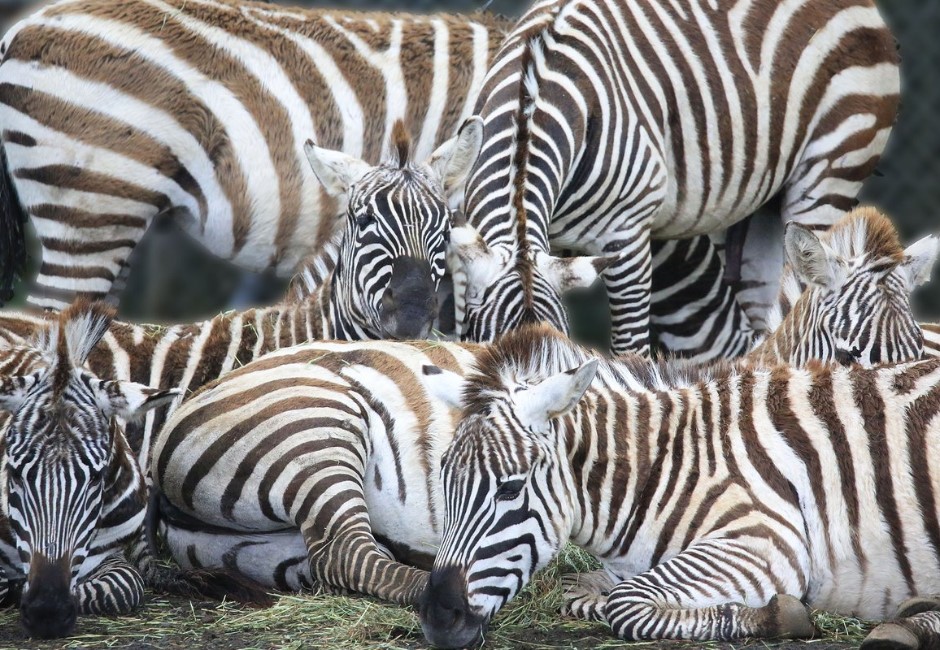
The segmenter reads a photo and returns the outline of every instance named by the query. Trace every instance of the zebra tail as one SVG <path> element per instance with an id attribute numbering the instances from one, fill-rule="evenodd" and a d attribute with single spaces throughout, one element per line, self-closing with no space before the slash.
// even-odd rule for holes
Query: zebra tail
<path id="1" fill-rule="evenodd" d="M 11 180 L 5 148 L 0 145 L 0 307 L 13 297 L 13 286 L 25 270 L 27 261 L 27 253 L 25 235 L 26 214 L 23 210 Z"/>
<path id="2" fill-rule="evenodd" d="M 230 600 L 246 605 L 262 608 L 273 606 L 275 599 L 263 586 L 233 571 L 226 569 L 182 569 L 154 564 L 148 578 L 149 585 L 155 592 L 179 596 L 191 599 Z"/>

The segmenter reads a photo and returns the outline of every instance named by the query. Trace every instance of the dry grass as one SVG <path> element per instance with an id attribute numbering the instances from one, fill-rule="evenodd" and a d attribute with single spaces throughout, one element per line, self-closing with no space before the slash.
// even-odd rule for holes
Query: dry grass
<path id="1" fill-rule="evenodd" d="M 81 619 L 77 636 L 55 643 L 29 642 L 19 628 L 17 611 L 0 611 L 0 648 L 117 648 L 173 650 L 199 648 L 233 649 L 238 648 L 290 648 L 409 649 L 426 647 L 415 612 L 366 598 L 319 595 L 285 595 L 271 608 L 260 610 L 246 609 L 231 603 L 191 603 L 181 599 L 153 598 L 137 615 L 110 619 Z M 523 648 L 529 650 L 598 647 L 664 648 L 683 650 L 706 647 L 715 650 L 748 647 L 745 643 L 725 644 L 652 643 L 626 644 L 613 638 L 607 626 L 560 618 L 556 611 L 562 600 L 557 578 L 563 572 L 594 569 L 594 560 L 574 548 L 567 550 L 497 617 L 486 637 L 484 650 Z M 870 627 L 857 619 L 818 614 L 814 617 L 823 637 L 809 642 L 758 642 L 749 646 L 813 650 L 856 647 Z"/>

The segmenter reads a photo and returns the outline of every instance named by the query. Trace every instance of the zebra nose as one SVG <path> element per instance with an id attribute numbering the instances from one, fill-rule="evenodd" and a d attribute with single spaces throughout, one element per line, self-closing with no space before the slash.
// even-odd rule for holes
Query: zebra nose
<path id="1" fill-rule="evenodd" d="M 410 257 L 398 257 L 393 264 L 391 277 L 381 299 L 381 310 L 382 328 L 387 336 L 400 339 L 426 338 L 436 313 L 436 293 L 431 277 L 431 269 L 428 261 Z"/>
<path id="2" fill-rule="evenodd" d="M 48 639 L 66 636 L 74 630 L 77 616 L 77 609 L 70 591 L 69 561 L 63 559 L 58 562 L 51 562 L 43 556 L 37 554 L 31 562 L 29 586 L 21 601 L 21 621 L 29 637 Z"/>
<path id="3" fill-rule="evenodd" d="M 439 648 L 461 648 L 477 644 L 481 640 L 484 620 L 470 611 L 467 599 L 465 581 L 461 578 L 461 574 L 452 569 L 439 569 L 432 572 L 427 585 L 419 601 L 419 612 L 422 629 L 429 644 Z"/>

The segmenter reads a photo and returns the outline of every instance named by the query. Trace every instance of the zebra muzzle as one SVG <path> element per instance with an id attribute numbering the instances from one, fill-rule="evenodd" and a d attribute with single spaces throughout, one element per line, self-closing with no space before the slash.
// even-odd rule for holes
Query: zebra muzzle
<path id="1" fill-rule="evenodd" d="M 30 562 L 28 586 L 21 600 L 21 622 L 28 635 L 35 638 L 48 639 L 66 636 L 74 630 L 78 612 L 74 597 L 71 593 L 71 561 L 65 556 L 53 562 L 41 553 L 34 553 Z"/>

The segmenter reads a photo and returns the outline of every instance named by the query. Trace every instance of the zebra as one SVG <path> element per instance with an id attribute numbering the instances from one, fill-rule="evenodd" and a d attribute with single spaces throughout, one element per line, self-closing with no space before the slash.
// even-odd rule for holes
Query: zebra
<path id="1" fill-rule="evenodd" d="M 323 342 L 313 342 L 273 352 L 232 372 L 187 399 L 168 420 L 155 439 L 150 469 L 154 489 L 160 494 L 160 532 L 174 559 L 185 569 L 226 568 L 270 588 L 297 591 L 317 585 L 328 590 L 350 590 L 406 605 L 415 605 L 440 542 L 442 505 L 436 471 L 457 415 L 447 405 L 429 398 L 420 374 L 426 364 L 465 373 L 474 357 L 474 345 L 446 342 Z"/>
<path id="2" fill-rule="evenodd" d="M 133 419 L 176 398 L 179 391 L 156 389 L 129 381 L 102 380 L 81 366 L 107 330 L 110 312 L 100 306 L 79 304 L 62 312 L 43 334 L 36 347 L 3 348 L 0 363 L 0 408 L 11 415 L 0 439 L 2 492 L 0 526 L 0 582 L 8 592 L 12 582 L 21 582 L 21 620 L 29 636 L 47 638 L 62 636 L 74 629 L 78 614 L 121 614 L 135 609 L 143 597 L 143 580 L 137 568 L 127 561 L 123 546 L 134 539 L 143 526 L 146 501 L 144 479 L 130 446 L 113 418 Z"/>
<path id="3" fill-rule="evenodd" d="M 171 415 L 156 437 L 150 468 L 155 490 L 160 493 L 161 530 L 175 560 L 187 568 L 226 568 L 272 588 L 297 591 L 317 584 L 333 590 L 352 590 L 404 604 L 415 604 L 440 541 L 443 526 L 441 492 L 436 469 L 455 429 L 457 413 L 446 409 L 423 384 L 425 371 L 434 383 L 452 383 L 470 370 L 474 355 L 485 355 L 487 347 L 444 342 L 315 342 L 276 351 L 239 368 L 193 395 Z M 840 221 L 822 240 L 799 225 L 790 230 L 816 242 L 817 248 L 850 260 L 852 273 L 871 274 L 871 267 L 851 257 L 915 270 L 914 256 L 907 262 L 890 222 L 876 211 L 862 210 Z M 684 385 L 712 367 L 676 362 L 644 370 L 643 383 L 652 390 Z M 783 317 L 782 325 L 790 332 L 816 323 L 799 317 L 805 297 Z M 798 272 L 817 267 L 800 254 L 793 265 Z M 899 304 L 882 308 L 910 309 L 906 294 L 890 294 Z M 863 285 L 850 276 L 835 292 Z M 921 351 L 913 346 L 898 346 L 915 358 Z M 835 348 L 814 346 L 832 360 Z M 793 350 L 777 347 L 777 355 L 797 353 Z M 812 299 L 829 295 L 817 290 Z M 426 366 L 430 357 L 442 360 Z"/>
<path id="4" fill-rule="evenodd" d="M 656 370 L 641 358 L 600 361 L 544 323 L 510 333 L 478 353 L 472 376 L 437 371 L 425 385 L 440 399 L 463 411 L 451 444 L 443 455 L 440 476 L 445 511 L 442 543 L 420 604 L 420 620 L 428 641 L 441 648 L 463 647 L 477 640 L 489 621 L 569 540 L 600 559 L 602 570 L 569 580 L 564 612 L 607 623 L 624 640 L 669 639 L 726 640 L 744 637 L 809 636 L 814 630 L 806 606 L 872 619 L 890 617 L 898 606 L 900 619 L 873 633 L 872 647 L 890 638 L 900 647 L 930 647 L 937 642 L 940 602 L 928 598 L 940 592 L 940 478 L 929 470 L 940 451 L 940 359 L 867 369 L 825 364 L 803 370 L 785 366 L 715 373 L 711 379 L 670 387 L 651 387 L 642 377 Z"/>
<path id="5" fill-rule="evenodd" d="M 318 342 L 284 349 L 241 367 L 189 398 L 160 430 L 149 465 L 156 489 L 161 492 L 165 534 L 175 559 L 186 567 L 226 567 L 273 588 L 299 590 L 319 582 L 334 589 L 350 589 L 403 603 L 413 603 L 422 575 L 409 568 L 412 563 L 427 568 L 440 537 L 438 487 L 432 472 L 454 426 L 416 384 L 415 374 L 432 354 L 447 358 L 447 368 L 463 373 L 475 348 L 444 343 L 390 343 L 350 344 Z M 841 220 L 821 242 L 802 227 L 790 226 L 839 258 L 890 261 L 897 267 L 904 252 L 888 219 L 873 210 L 861 210 Z M 921 242 L 907 251 L 911 255 L 902 268 L 919 269 L 933 259 L 930 254 L 920 261 Z M 341 485 L 329 507 L 313 504 L 314 494 L 330 485 Z M 788 330 L 816 325 L 806 320 L 787 323 L 803 311 L 796 306 L 783 319 Z M 682 377 L 696 369 L 681 363 L 676 369 L 660 371 Z M 280 506 L 285 484 L 298 486 L 288 492 L 294 506 Z M 854 273 L 870 272 L 870 265 L 852 263 Z M 910 309 L 905 293 L 894 310 Z M 339 532 L 355 529 L 352 541 Z M 336 467 L 336 458 L 353 459 Z M 798 271 L 805 256 L 795 256 Z M 862 285 L 848 280 L 841 287 Z M 816 347 L 832 355 L 834 349 Z"/>
<path id="6" fill-rule="evenodd" d="M 940 236 L 926 236 L 904 250 L 891 221 L 874 207 L 862 207 L 853 211 L 835 223 L 829 231 L 821 235 L 795 222 L 788 223 L 785 230 L 785 248 L 789 264 L 783 275 L 779 300 L 767 316 L 771 332 L 745 357 L 748 362 L 769 365 L 784 363 L 803 366 L 811 360 L 834 361 L 872 366 L 879 363 L 911 361 L 920 358 L 931 325 L 916 323 L 909 300 L 912 291 L 930 280 L 931 272 L 940 251 Z"/>
<path id="7" fill-rule="evenodd" d="M 487 341 L 523 322 L 545 320 L 568 331 L 559 293 L 604 279 L 611 304 L 613 352 L 649 352 L 650 240 L 691 237 L 726 228 L 764 206 L 779 203 L 779 216 L 817 228 L 828 226 L 852 207 L 862 181 L 872 173 L 894 123 L 899 99 L 898 61 L 893 39 L 871 0 L 832 3 L 827 0 L 720 2 L 708 9 L 684 0 L 665 5 L 647 0 L 538 0 L 520 20 L 492 63 L 473 111 L 485 119 L 484 147 L 464 190 L 467 225 L 452 232 L 454 262 L 467 279 L 461 333 L 466 340 Z M 588 257 L 553 258 L 550 247 L 587 251 Z"/>
<path id="8" fill-rule="evenodd" d="M 491 57 L 511 22 L 482 12 L 471 16 L 389 14 L 307 10 L 233 0 L 192 0 L 181 4 L 157 0 L 63 0 L 46 6 L 12 27 L 0 42 L 0 164 L 0 291 L 7 293 L 24 262 L 23 223 L 30 217 L 40 240 L 42 261 L 29 301 L 33 306 L 63 308 L 76 295 L 116 298 L 128 274 L 130 253 L 157 217 L 172 219 L 216 255 L 246 269 L 292 275 L 300 261 L 332 238 L 341 201 L 307 167 L 304 144 L 307 139 L 375 165 L 401 120 L 416 138 L 413 156 L 422 161 L 451 136 L 469 114 Z"/>

